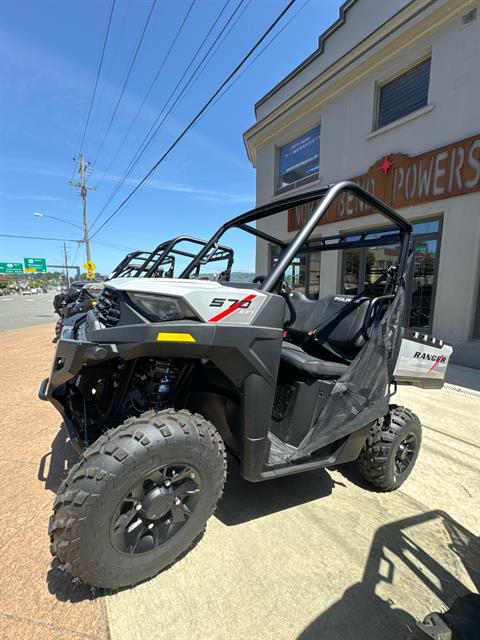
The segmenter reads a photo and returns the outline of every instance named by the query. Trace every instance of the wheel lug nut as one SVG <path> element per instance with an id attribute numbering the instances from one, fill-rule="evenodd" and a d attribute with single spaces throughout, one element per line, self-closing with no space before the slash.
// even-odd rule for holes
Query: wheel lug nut
<path id="1" fill-rule="evenodd" d="M 195 479 L 195 473 L 191 472 L 193 473 L 190 473 L 190 477 L 191 479 Z"/>
<path id="2" fill-rule="evenodd" d="M 142 509 L 142 506 L 140 502 L 139 502 L 135 505 L 135 509 L 138 511 Z"/>
<path id="3" fill-rule="evenodd" d="M 148 529 L 150 530 L 153 529 L 154 525 L 153 523 L 149 523 L 148 525 Z"/>
<path id="4" fill-rule="evenodd" d="M 181 502 L 180 498 L 176 497 L 174 500 L 175 505 L 179 505 Z"/>
<path id="5" fill-rule="evenodd" d="M 166 487 L 169 487 L 171 485 L 171 481 L 170 480 L 166 480 L 164 484 L 165 484 Z"/>

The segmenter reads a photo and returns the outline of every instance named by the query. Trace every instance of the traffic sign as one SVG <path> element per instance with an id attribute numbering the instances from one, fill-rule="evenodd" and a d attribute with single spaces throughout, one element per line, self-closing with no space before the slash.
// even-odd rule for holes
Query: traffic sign
<path id="1" fill-rule="evenodd" d="M 14 274 L 23 273 L 23 267 L 22 263 L 21 263 L 4 262 L 0 263 L 0 273 L 9 274 Z"/>
<path id="2" fill-rule="evenodd" d="M 95 275 L 93 271 L 87 271 L 86 276 L 87 279 L 94 279 L 95 277 Z"/>
<path id="3" fill-rule="evenodd" d="M 96 265 L 91 261 L 87 261 L 84 265 L 85 270 L 88 271 L 94 271 L 96 267 Z"/>
<path id="4" fill-rule="evenodd" d="M 24 258 L 25 271 L 31 273 L 46 273 L 47 270 L 46 265 L 46 259 L 40 258 Z"/>

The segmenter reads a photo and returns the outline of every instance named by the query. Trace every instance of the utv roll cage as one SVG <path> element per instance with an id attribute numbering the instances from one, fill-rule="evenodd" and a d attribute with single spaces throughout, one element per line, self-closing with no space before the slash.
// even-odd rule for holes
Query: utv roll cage
<path id="1" fill-rule="evenodd" d="M 373 208 L 393 223 L 399 233 L 386 240 L 388 244 L 400 243 L 400 251 L 398 266 L 394 278 L 394 288 L 404 272 L 409 251 L 412 226 L 409 221 L 359 185 L 351 181 L 343 181 L 315 190 L 313 190 L 260 206 L 234 218 L 220 227 L 183 272 L 181 278 L 188 278 L 203 262 L 211 250 L 217 246 L 219 240 L 225 232 L 232 228 L 238 228 L 279 247 L 281 251 L 277 263 L 262 283 L 259 289 L 268 292 L 274 291 L 282 279 L 284 272 L 298 253 L 304 253 L 370 246 L 374 246 L 379 243 L 367 237 L 369 232 L 361 233 L 359 240 L 353 240 L 343 235 L 337 235 L 309 240 L 311 235 L 332 204 L 341 194 L 350 193 L 368 206 Z M 285 241 L 248 224 L 263 219 L 291 208 L 310 203 L 316 200 L 320 201 L 309 218 L 290 241 Z M 381 242 L 385 244 L 385 238 Z"/>
<path id="2" fill-rule="evenodd" d="M 123 277 L 144 277 L 149 278 L 153 277 L 161 271 L 170 275 L 166 277 L 173 277 L 176 257 L 180 256 L 193 259 L 197 255 L 193 249 L 189 250 L 178 246 L 182 243 L 189 243 L 201 247 L 205 247 L 205 241 L 194 237 L 184 235 L 160 243 L 153 251 L 145 251 L 139 250 L 128 254 L 114 270 L 108 279 Z M 222 274 L 224 281 L 229 279 L 234 260 L 234 254 L 231 248 L 218 245 L 208 252 L 206 257 L 191 273 L 198 278 L 201 266 L 211 262 L 227 261 L 227 265 Z"/>

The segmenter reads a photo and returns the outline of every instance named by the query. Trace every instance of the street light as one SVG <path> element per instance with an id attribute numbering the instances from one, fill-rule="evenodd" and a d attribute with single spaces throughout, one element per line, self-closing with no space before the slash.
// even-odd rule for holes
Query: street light
<path id="1" fill-rule="evenodd" d="M 83 232 L 83 227 L 80 225 L 76 223 L 66 220 L 53 216 L 38 212 L 33 212 L 33 215 L 37 217 L 43 217 L 48 218 L 67 224 L 69 224 L 78 228 L 82 230 Z"/>

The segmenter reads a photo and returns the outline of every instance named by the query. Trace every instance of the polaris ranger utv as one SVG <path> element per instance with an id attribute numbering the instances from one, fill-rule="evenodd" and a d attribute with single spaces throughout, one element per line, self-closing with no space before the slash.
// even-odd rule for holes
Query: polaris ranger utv
<path id="1" fill-rule="evenodd" d="M 167 277 L 174 278 L 176 268 L 180 274 L 179 261 L 194 258 L 199 247 L 205 246 L 205 241 L 189 236 L 180 236 L 159 244 L 153 251 L 145 251 L 139 250 L 129 253 L 125 257 L 109 275 L 105 281 L 123 277 L 145 277 L 152 278 Z M 66 293 L 57 295 L 54 299 L 54 308 L 60 317 L 56 324 L 54 343 L 59 339 L 65 320 L 79 313 L 84 313 L 93 308 L 104 287 L 104 283 L 89 283 L 81 282 L 72 284 Z M 229 280 L 233 261 L 233 251 L 227 247 L 218 247 L 208 255 L 207 263 L 225 262 L 224 268 L 218 275 L 218 279 Z M 195 273 L 190 277 L 196 277 Z"/>
<path id="2" fill-rule="evenodd" d="M 411 472 L 421 445 L 421 424 L 413 412 L 389 403 L 398 382 L 441 388 L 451 349 L 441 341 L 404 328 L 406 290 L 412 254 L 411 223 L 353 182 L 343 182 L 259 207 L 222 225 L 184 271 L 184 279 L 120 278 L 108 282 L 96 308 L 65 327 L 57 346 L 50 377 L 43 382 L 38 394 L 58 408 L 80 460 L 58 490 L 49 527 L 52 553 L 72 576 L 93 586 L 112 588 L 132 585 L 151 577 L 178 559 L 201 534 L 221 495 L 226 475 L 226 450 L 239 459 L 242 477 L 254 482 L 356 460 L 364 478 L 381 491 L 397 489 Z M 380 242 L 395 247 L 397 259 L 370 287 L 361 287 L 357 295 L 328 295 L 314 301 L 290 289 L 288 271 L 297 254 L 377 246 Z M 188 279 L 203 264 L 224 233 L 232 229 L 248 233 L 280 251 L 272 271 L 249 284 Z M 384 234 L 310 239 L 313 231 L 335 198 L 349 196 L 384 215 L 394 226 Z M 251 224 L 294 207 L 313 204 L 311 215 L 288 244 Z"/>

